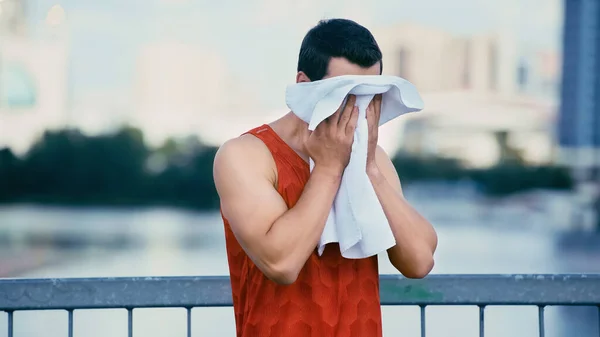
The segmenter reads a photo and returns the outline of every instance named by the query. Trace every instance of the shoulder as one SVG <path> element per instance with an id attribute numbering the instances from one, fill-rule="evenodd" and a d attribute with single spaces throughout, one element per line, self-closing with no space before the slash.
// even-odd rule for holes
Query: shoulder
<path id="1" fill-rule="evenodd" d="M 376 153 L 376 162 L 379 170 L 387 180 L 395 189 L 402 193 L 402 189 L 400 179 L 397 172 L 396 168 L 391 159 L 384 149 L 379 146 L 378 145 Z"/>
<path id="2" fill-rule="evenodd" d="M 397 175 L 395 167 L 390 157 L 382 147 L 378 145 L 376 153 L 375 158 L 377 165 L 384 174 L 389 178 Z"/>
<path id="3" fill-rule="evenodd" d="M 267 146 L 258 138 L 250 134 L 246 134 L 227 141 L 221 145 L 215 156 L 213 168 L 213 173 L 216 183 L 223 176 L 226 178 L 231 179 L 238 175 L 244 174 L 255 175 L 259 174 L 269 176 L 275 166 L 274 160 Z"/>
<path id="4" fill-rule="evenodd" d="M 391 164 L 391 159 L 390 157 L 384 149 L 379 145 L 377 145 L 376 157 L 375 157 L 377 162 L 379 163 L 386 162 L 390 162 Z"/>
<path id="5" fill-rule="evenodd" d="M 250 134 L 246 134 L 241 136 L 231 139 L 222 144 L 216 154 L 215 161 L 232 161 L 230 160 L 238 161 L 255 157 L 259 155 L 259 159 L 270 154 L 270 153 L 267 147 L 261 140 Z"/>

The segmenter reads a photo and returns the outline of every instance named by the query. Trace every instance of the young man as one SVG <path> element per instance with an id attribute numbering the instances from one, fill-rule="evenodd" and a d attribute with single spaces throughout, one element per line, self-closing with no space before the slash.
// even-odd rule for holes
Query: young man
<path id="1" fill-rule="evenodd" d="M 382 333 L 377 256 L 356 260 L 342 258 L 338 244 L 328 244 L 322 256 L 317 255 L 316 248 L 337 191 L 343 171 L 349 161 L 358 112 L 352 95 L 345 105 L 312 132 L 307 129 L 307 125 L 291 112 L 269 124 L 258 127 L 239 137 L 226 142 L 217 153 L 214 165 L 214 179 L 221 201 L 238 337 L 310 337 L 344 337 L 348 336 L 379 337 Z M 397 244 L 388 250 L 388 257 L 397 270 L 408 278 L 424 278 L 433 268 L 437 237 L 433 227 L 411 207 L 403 197 L 399 178 L 389 158 L 377 144 L 377 135 L 381 96 L 376 96 L 367 112 L 369 127 L 369 151 L 366 170 L 387 217 Z M 382 54 L 372 34 L 365 28 L 350 20 L 334 19 L 321 22 L 307 33 L 301 45 L 296 82 L 304 82 L 342 75 L 380 75 L 382 70 Z M 309 157 L 316 163 L 311 174 L 308 163 Z"/>

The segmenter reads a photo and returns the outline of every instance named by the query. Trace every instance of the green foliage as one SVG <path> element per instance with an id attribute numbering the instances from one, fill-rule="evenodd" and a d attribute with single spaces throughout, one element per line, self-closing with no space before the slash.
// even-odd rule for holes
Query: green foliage
<path id="1" fill-rule="evenodd" d="M 158 149 L 150 149 L 145 145 L 143 135 L 138 129 L 124 128 L 112 134 L 97 136 L 87 136 L 76 130 L 65 130 L 45 133 L 23 158 L 18 158 L 8 149 L 0 149 L 0 202 L 30 202 L 71 205 L 97 205 L 120 206 L 165 205 L 204 209 L 217 209 L 219 202 L 213 181 L 212 168 L 217 148 L 206 146 L 193 136 L 179 141 L 171 139 Z M 528 167 L 516 161 L 509 161 L 490 169 L 480 170 L 466 169 L 456 160 L 440 158 L 420 158 L 398 153 L 392 160 L 404 184 L 423 180 L 444 181 L 472 180 L 480 186 L 483 193 L 494 195 L 504 195 L 534 188 L 563 189 L 571 188 L 572 182 L 567 170 L 556 167 Z"/>
<path id="2" fill-rule="evenodd" d="M 167 141 L 168 153 L 164 153 L 164 148 L 154 151 L 146 147 L 142 133 L 137 129 L 125 128 L 113 134 L 92 137 L 86 136 L 75 130 L 65 130 L 57 132 L 47 132 L 30 150 L 23 159 L 16 158 L 8 149 L 0 150 L 0 201 L 9 202 L 34 202 L 77 205 L 145 205 L 152 204 L 181 206 L 205 209 L 215 209 L 219 204 L 212 177 L 212 165 L 216 148 L 203 146 L 196 140 L 196 146 L 191 152 L 188 148 L 180 154 L 174 140 Z M 150 172 L 147 168 L 148 160 L 155 152 L 165 157 L 165 165 L 160 173 Z"/>
<path id="3" fill-rule="evenodd" d="M 400 153 L 393 158 L 393 162 L 404 184 L 416 181 L 432 180 L 445 181 L 471 180 L 478 184 L 482 192 L 489 195 L 501 196 L 533 189 L 567 190 L 573 188 L 573 180 L 567 168 L 553 166 L 528 166 L 519 161 L 509 160 L 487 169 L 467 169 L 457 160 L 433 157 L 429 158 L 422 158 Z"/>
<path id="4" fill-rule="evenodd" d="M 451 181 L 460 180 L 466 177 L 466 171 L 457 160 L 437 157 L 420 157 L 399 153 L 391 159 L 403 183 L 406 182 L 428 180 L 436 180 Z"/>

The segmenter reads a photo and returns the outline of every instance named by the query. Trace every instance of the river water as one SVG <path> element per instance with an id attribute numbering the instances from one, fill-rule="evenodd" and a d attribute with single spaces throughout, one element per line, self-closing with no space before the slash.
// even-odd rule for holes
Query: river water
<path id="1" fill-rule="evenodd" d="M 139 209 L 75 209 L 17 205 L 0 208 L 0 234 L 4 246 L 0 252 L 27 253 L 33 247 L 47 255 L 60 258 L 61 262 L 26 272 L 18 277 L 78 277 L 221 275 L 228 274 L 222 226 L 218 213 L 199 213 L 163 208 Z M 521 201 L 509 205 L 466 202 L 460 198 L 438 204 L 432 197 L 427 203 L 414 192 L 415 206 L 434 223 L 440 236 L 434 273 L 547 273 L 600 272 L 600 253 L 592 249 L 566 249 L 560 240 L 562 231 L 558 215 L 531 206 Z M 427 336 L 478 336 L 478 309 L 473 307 L 427 307 Z M 486 336 L 537 336 L 537 309 L 533 307 L 491 307 L 486 310 Z M 549 307 L 546 316 L 546 335 L 557 337 L 599 336 L 597 309 Z M 148 337 L 185 336 L 185 311 L 181 309 L 136 309 L 134 313 L 134 335 Z M 83 310 L 75 312 L 75 336 L 102 337 L 127 336 L 127 316 L 125 310 Z M 16 312 L 15 317 L 15 336 L 67 336 L 66 311 L 47 312 Z M 234 336 L 233 308 L 198 308 L 192 311 L 193 336 Z M 415 307 L 383 307 L 384 336 L 419 336 L 419 310 Z M 380 259 L 380 273 L 396 273 L 383 255 Z M 0 317 L 0 337 L 6 336 L 6 320 Z"/>

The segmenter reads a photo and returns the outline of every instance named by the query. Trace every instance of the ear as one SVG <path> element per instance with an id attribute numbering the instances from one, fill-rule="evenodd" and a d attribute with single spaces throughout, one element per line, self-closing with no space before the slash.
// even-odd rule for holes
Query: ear
<path id="1" fill-rule="evenodd" d="M 296 78 L 296 83 L 311 82 L 310 78 L 303 72 L 301 71 L 297 73 Z"/>

